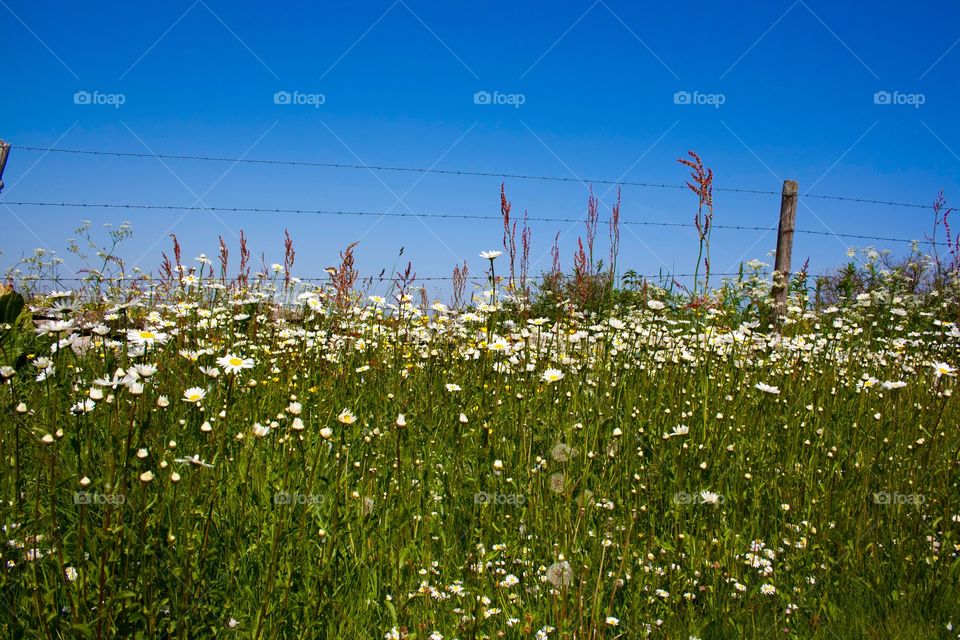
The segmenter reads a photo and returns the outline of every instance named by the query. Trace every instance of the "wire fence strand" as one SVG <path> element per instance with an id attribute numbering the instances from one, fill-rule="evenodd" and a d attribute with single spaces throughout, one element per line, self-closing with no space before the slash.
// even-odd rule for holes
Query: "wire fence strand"
<path id="1" fill-rule="evenodd" d="M 705 273 L 674 273 L 666 272 L 641 274 L 628 271 L 621 275 L 621 279 L 629 273 L 629 277 L 641 279 L 667 279 L 693 277 L 697 276 L 704 277 Z M 22 276 L 23 280 L 29 282 L 89 282 L 98 278 L 92 275 L 87 277 L 42 277 Z M 156 277 L 149 277 L 145 275 L 138 277 L 134 276 L 112 277 L 102 276 L 101 282 L 130 282 L 161 283 L 163 279 Z M 393 282 L 399 280 L 398 276 L 385 276 L 358 276 L 357 282 Z M 410 282 L 414 284 L 424 281 L 452 281 L 456 279 L 452 276 L 417 276 Z M 292 276 L 296 281 L 305 283 L 330 281 L 331 275 L 306 277 Z M 750 272 L 746 270 L 742 272 L 724 272 L 710 273 L 711 277 L 749 276 Z M 488 275 L 483 273 L 468 276 L 467 280 L 474 282 L 482 280 L 490 280 Z M 810 278 L 822 277 L 830 274 L 807 274 Z M 220 277 L 210 277 L 211 281 L 220 281 Z M 505 280 L 506 276 L 498 276 L 498 280 Z M 236 276 L 228 278 L 228 282 L 235 280 Z"/>
<path id="2" fill-rule="evenodd" d="M 504 179 L 532 180 L 605 185 L 666 189 L 687 189 L 686 184 L 678 184 L 602 179 L 582 179 L 574 177 L 458 169 L 439 169 L 435 168 L 344 163 L 303 160 L 236 158 L 220 156 L 131 152 L 77 149 L 23 145 L 10 145 L 23 151 L 123 158 L 197 161 L 241 164 L 291 166 L 388 172 L 400 172 L 454 176 L 492 177 Z M 933 205 L 864 198 L 854 196 L 805 193 L 801 197 L 865 204 L 911 208 L 929 209 Z M 715 186 L 714 191 L 763 195 L 781 195 L 781 191 L 760 189 Z"/>
<path id="3" fill-rule="evenodd" d="M 93 208 L 132 210 L 187 211 L 201 213 L 303 214 L 307 215 L 348 216 L 365 216 L 395 218 L 418 218 L 502 221 L 501 216 L 478 214 L 423 212 L 417 213 L 285 208 L 191 206 L 127 203 L 50 202 L 44 201 L 9 201 L 0 199 L 0 204 L 16 206 L 58 208 Z M 949 246 L 944 242 L 938 242 L 928 239 L 913 239 L 801 229 L 796 229 L 793 233 L 882 242 L 915 243 L 936 246 Z M 629 220 L 620 219 L 621 225 L 696 229 L 695 224 L 669 221 Z M 779 230 L 775 227 L 714 224 L 711 228 L 734 231 L 775 232 Z M 583 222 L 585 218 L 563 217 L 534 217 L 525 218 L 530 222 L 576 223 Z M 606 225 L 610 220 L 599 220 Z"/>

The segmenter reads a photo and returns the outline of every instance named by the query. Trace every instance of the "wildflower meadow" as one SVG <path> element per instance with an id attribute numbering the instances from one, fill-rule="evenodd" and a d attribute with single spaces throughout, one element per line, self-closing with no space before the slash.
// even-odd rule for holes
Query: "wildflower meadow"
<path id="1" fill-rule="evenodd" d="M 124 272 L 118 246 L 132 229 L 114 228 L 88 276 L 76 287 L 42 286 L 58 262 L 42 252 L 20 265 L 0 298 L 2 329 L 0 635 L 13 638 L 372 638 L 420 640 L 502 638 L 936 638 L 960 633 L 960 437 L 956 394 L 960 331 L 955 281 L 918 252 L 896 265 L 869 248 L 827 280 L 812 282 L 801 270 L 791 280 L 786 304 L 778 314 L 766 265 L 753 260 L 737 276 L 709 284 L 709 263 L 695 290 L 614 273 L 594 260 L 588 217 L 588 251 L 581 246 L 574 274 L 548 273 L 533 287 L 518 276 L 509 224 L 503 249 L 478 248 L 474 275 L 458 266 L 450 301 L 428 299 L 410 267 L 380 285 L 358 279 L 351 244 L 325 280 L 306 282 L 295 277 L 293 239 L 286 237 L 286 260 L 252 273 L 244 246 L 238 275 L 224 243 L 215 259 L 172 257 L 154 277 Z M 702 252 L 709 256 L 709 220 L 703 217 Z"/>

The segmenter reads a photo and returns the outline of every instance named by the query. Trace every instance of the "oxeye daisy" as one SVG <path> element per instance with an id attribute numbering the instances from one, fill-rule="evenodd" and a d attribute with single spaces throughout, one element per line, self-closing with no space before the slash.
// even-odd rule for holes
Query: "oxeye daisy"
<path id="1" fill-rule="evenodd" d="M 356 422 L 356 418 L 354 414 L 348 409 L 343 409 L 341 413 L 337 417 L 338 421 L 346 425 L 351 425 Z"/>
<path id="2" fill-rule="evenodd" d="M 245 358 L 229 353 L 217 359 L 217 363 L 221 366 L 226 373 L 233 374 L 239 373 L 244 369 L 248 369 L 254 367 L 254 360 L 251 358 Z"/>
<path id="3" fill-rule="evenodd" d="M 952 376 L 956 373 L 956 369 L 948 364 L 943 362 L 933 362 L 932 365 L 936 377 L 939 378 L 945 375 L 948 376 Z"/>
<path id="4" fill-rule="evenodd" d="M 721 497 L 719 494 L 706 490 L 702 490 L 700 494 L 701 501 L 705 504 L 716 504 L 721 501 Z"/>
<path id="5" fill-rule="evenodd" d="M 493 341 L 488 344 L 488 349 L 491 351 L 504 351 L 508 350 L 510 346 L 508 341 L 501 337 L 496 337 Z"/>
<path id="6" fill-rule="evenodd" d="M 71 409 L 72 412 L 76 414 L 84 413 L 88 413 L 94 410 L 95 404 L 94 399 L 88 398 L 77 402 Z"/>
<path id="7" fill-rule="evenodd" d="M 206 392 L 205 390 L 199 387 L 192 387 L 185 390 L 183 397 L 184 401 L 198 404 L 205 398 Z"/>
<path id="8" fill-rule="evenodd" d="M 452 383 L 447 383 L 445 386 L 447 391 L 452 392 L 457 392 L 462 390 L 462 389 L 459 385 Z"/>
<path id="9" fill-rule="evenodd" d="M 164 333 L 148 328 L 142 329 L 134 329 L 128 330 L 127 335 L 128 341 L 139 346 L 151 347 L 155 344 L 164 344 L 168 339 L 168 335 Z"/>
<path id="10" fill-rule="evenodd" d="M 541 377 L 544 382 L 551 383 L 556 382 L 564 378 L 564 373 L 558 369 L 550 368 L 545 370 Z"/>
<path id="11" fill-rule="evenodd" d="M 219 369 L 216 367 L 210 367 L 200 366 L 199 368 L 201 372 L 211 378 L 215 378 L 219 377 L 220 373 Z"/>
<path id="12" fill-rule="evenodd" d="M 155 364 L 137 364 L 133 366 L 133 370 L 139 377 L 144 378 L 148 378 L 152 376 L 156 373 L 158 369 Z"/>
<path id="13" fill-rule="evenodd" d="M 766 383 L 758 382 L 753 386 L 757 389 L 763 392 L 768 393 L 774 395 L 780 395 L 780 390 L 778 387 L 765 384 Z"/>
<path id="14" fill-rule="evenodd" d="M 672 437 L 681 436 L 689 434 L 689 427 L 685 425 L 680 425 L 675 427 L 672 432 L 663 434 L 663 439 L 668 439 Z"/>

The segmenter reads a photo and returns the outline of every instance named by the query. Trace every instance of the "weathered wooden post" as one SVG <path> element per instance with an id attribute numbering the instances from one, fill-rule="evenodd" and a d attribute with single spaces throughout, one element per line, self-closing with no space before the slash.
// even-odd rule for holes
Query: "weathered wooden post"
<path id="1" fill-rule="evenodd" d="M 10 148 L 10 144 L 0 139 L 0 192 L 2 192 L 4 185 L 2 179 L 3 173 L 7 160 Z"/>
<path id="2" fill-rule="evenodd" d="M 794 180 L 785 180 L 782 189 L 780 214 L 776 252 L 773 294 L 775 302 L 776 312 L 778 318 L 784 314 L 790 279 L 792 248 L 796 217 L 798 194 L 798 182 Z"/>

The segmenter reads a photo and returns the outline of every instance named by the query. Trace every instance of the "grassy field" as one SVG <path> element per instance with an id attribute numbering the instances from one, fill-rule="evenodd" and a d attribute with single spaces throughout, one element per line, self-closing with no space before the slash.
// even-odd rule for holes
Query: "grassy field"
<path id="1" fill-rule="evenodd" d="M 587 313 L 562 304 L 540 317 L 487 284 L 468 308 L 422 307 L 409 296 L 352 296 L 340 286 L 299 284 L 277 271 L 241 289 L 201 272 L 158 293 L 111 289 L 110 302 L 90 304 L 63 294 L 29 296 L 22 314 L 12 293 L 4 301 L 0 514 L 0 636 L 19 638 L 570 638 L 940 638 L 960 634 L 960 438 L 955 374 L 960 338 L 954 310 L 935 296 L 917 297 L 884 285 L 828 308 L 795 294 L 780 327 L 746 301 L 761 280 L 742 279 L 698 303 L 655 286 L 601 312 Z"/>

